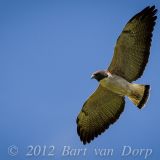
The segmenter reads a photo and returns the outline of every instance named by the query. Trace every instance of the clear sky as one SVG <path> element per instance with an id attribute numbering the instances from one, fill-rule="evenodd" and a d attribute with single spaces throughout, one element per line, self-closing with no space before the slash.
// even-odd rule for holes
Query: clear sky
<path id="1" fill-rule="evenodd" d="M 160 4 L 159 0 L 124 0 L 118 1 L 114 0 L 110 1 L 104 0 L 6 0 L 0 0 L 0 103 L 0 158 L 4 160 L 37 159 L 41 160 L 60 159 L 80 159 L 94 160 L 103 159 L 122 159 L 129 160 L 135 158 L 130 155 L 126 157 L 121 156 L 123 146 L 127 145 L 133 148 L 152 149 L 152 154 L 146 159 L 154 160 L 160 158 L 159 151 L 160 153 L 160 129 L 159 125 L 160 117 L 160 108 L 159 101 L 160 95 L 159 90 L 160 78 L 159 73 L 160 69 L 160 33 L 159 12 L 154 32 L 149 62 L 142 78 L 137 81 L 137 83 L 151 84 L 150 98 L 146 106 L 143 110 L 138 110 L 126 97 L 126 103 L 125 110 L 118 121 L 105 132 L 91 143 L 85 146 L 81 143 L 76 132 L 76 118 L 84 102 L 87 98 L 96 88 L 98 84 L 95 80 L 90 79 L 91 73 L 99 69 L 105 69 L 110 63 L 117 38 L 127 21 L 135 14 L 146 6 L 155 4 L 160 11 Z M 34 151 L 29 146 L 41 145 L 41 151 L 45 144 L 47 148 L 47 153 L 51 150 L 50 146 L 55 146 L 54 157 L 48 155 L 35 157 L 36 156 L 28 157 L 25 155 L 31 150 L 31 155 Z M 72 148 L 87 148 L 86 156 L 81 155 L 76 157 L 70 156 L 66 157 L 62 156 L 63 146 L 69 146 Z M 114 152 L 113 156 L 109 156 L 101 157 L 94 154 L 94 148 L 113 148 Z M 9 146 L 16 145 L 19 151 L 17 155 L 12 157 L 7 152 Z M 137 160 L 144 159 L 145 152 L 140 156 L 135 157 Z"/>

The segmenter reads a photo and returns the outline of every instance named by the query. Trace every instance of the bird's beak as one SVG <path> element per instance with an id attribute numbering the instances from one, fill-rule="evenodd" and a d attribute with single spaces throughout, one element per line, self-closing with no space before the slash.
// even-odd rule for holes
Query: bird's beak
<path id="1" fill-rule="evenodd" d="M 91 76 L 91 79 L 94 79 L 95 77 L 95 75 L 93 73 Z"/>

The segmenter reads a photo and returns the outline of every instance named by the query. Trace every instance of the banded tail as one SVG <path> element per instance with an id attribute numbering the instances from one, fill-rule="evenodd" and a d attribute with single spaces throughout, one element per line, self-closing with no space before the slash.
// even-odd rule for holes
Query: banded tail
<path id="1" fill-rule="evenodd" d="M 140 109 L 145 105 L 148 99 L 149 95 L 150 85 L 146 85 L 132 84 L 133 88 L 133 94 L 131 94 L 128 98 Z"/>

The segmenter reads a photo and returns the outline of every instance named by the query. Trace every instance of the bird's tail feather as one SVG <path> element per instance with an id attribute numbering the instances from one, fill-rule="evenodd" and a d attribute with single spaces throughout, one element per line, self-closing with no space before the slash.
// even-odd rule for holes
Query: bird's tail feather
<path id="1" fill-rule="evenodd" d="M 132 84 L 133 88 L 133 94 L 131 96 L 127 97 L 140 109 L 145 105 L 149 96 L 150 85 L 146 85 Z"/>

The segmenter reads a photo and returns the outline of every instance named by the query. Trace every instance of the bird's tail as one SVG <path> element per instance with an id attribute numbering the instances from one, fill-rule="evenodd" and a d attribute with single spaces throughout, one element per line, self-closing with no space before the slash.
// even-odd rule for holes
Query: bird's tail
<path id="1" fill-rule="evenodd" d="M 140 109 L 144 106 L 147 101 L 147 100 L 149 96 L 150 85 L 146 85 L 132 84 L 133 88 L 133 92 L 128 98 Z"/>

